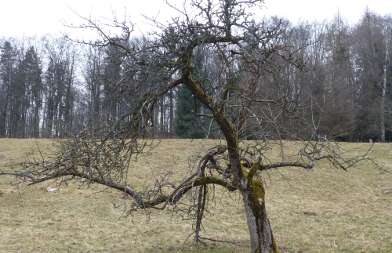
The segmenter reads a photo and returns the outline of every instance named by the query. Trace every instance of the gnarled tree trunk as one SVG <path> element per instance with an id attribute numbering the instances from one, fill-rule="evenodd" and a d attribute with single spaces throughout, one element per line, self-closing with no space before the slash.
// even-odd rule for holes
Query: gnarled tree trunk
<path id="1" fill-rule="evenodd" d="M 250 235 L 251 251 L 253 253 L 274 253 L 279 252 L 275 242 L 269 220 L 267 216 L 264 195 L 264 188 L 262 182 L 257 180 L 258 179 L 254 179 L 250 182 L 245 182 L 246 184 L 245 190 L 242 191 L 242 195 L 245 209 L 247 222 Z"/>

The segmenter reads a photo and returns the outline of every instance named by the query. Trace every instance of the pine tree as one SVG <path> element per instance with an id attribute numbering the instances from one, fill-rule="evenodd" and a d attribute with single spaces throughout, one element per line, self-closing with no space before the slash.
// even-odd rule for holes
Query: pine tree
<path id="1" fill-rule="evenodd" d="M 16 54 L 10 42 L 6 41 L 3 45 L 0 60 L 0 81 L 1 79 L 0 88 L 0 137 L 9 136 L 12 129 L 10 119 L 11 104 L 12 100 L 13 86 L 15 75 L 15 64 L 16 60 L 15 58 Z"/>
<path id="2" fill-rule="evenodd" d="M 20 71 L 22 84 L 20 85 L 25 88 L 25 92 L 23 102 L 23 113 L 27 114 L 23 123 L 28 130 L 27 135 L 35 138 L 39 137 L 40 112 L 42 105 L 42 85 L 40 60 L 34 48 L 35 47 L 30 47 L 26 53 L 25 57 L 21 64 Z"/>
<path id="3" fill-rule="evenodd" d="M 175 132 L 178 137 L 185 138 L 202 138 L 206 136 L 202 129 L 199 125 L 199 120 L 196 114 L 198 110 L 198 106 L 196 101 L 191 92 L 185 86 L 181 86 L 178 92 L 176 108 L 177 108 L 176 112 L 175 125 Z"/>
<path id="4" fill-rule="evenodd" d="M 181 86 L 178 91 L 176 107 L 175 128 L 175 132 L 178 137 L 185 138 L 204 138 L 208 135 L 206 125 L 209 124 L 205 118 L 202 112 L 206 111 L 202 104 L 195 99 L 191 91 L 189 91 L 185 86 Z M 203 80 L 207 83 L 210 83 L 206 80 L 208 76 L 207 71 L 203 67 L 203 61 L 207 51 L 199 50 L 196 53 L 193 64 L 195 69 L 194 78 L 199 80 Z M 205 89 L 209 89 L 211 87 L 204 87 Z"/>

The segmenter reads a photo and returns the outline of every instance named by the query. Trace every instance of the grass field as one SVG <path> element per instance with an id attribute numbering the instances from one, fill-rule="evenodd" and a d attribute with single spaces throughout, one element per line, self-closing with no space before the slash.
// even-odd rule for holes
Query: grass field
<path id="1" fill-rule="evenodd" d="M 14 178 L 0 176 L 0 252 L 207 252 L 248 252 L 248 236 L 241 202 L 238 194 L 230 195 L 223 191 L 217 190 L 215 201 L 210 203 L 210 212 L 205 221 L 205 236 L 223 240 L 236 241 L 236 245 L 218 243 L 210 244 L 207 248 L 195 249 L 187 238 L 191 231 L 191 222 L 183 219 L 178 215 L 168 211 L 147 213 L 142 211 L 128 216 L 123 215 L 129 202 L 120 193 L 94 185 L 87 189 L 76 184 L 71 184 L 53 193 L 47 192 L 46 187 L 55 185 L 54 181 L 29 187 L 16 184 Z M 283 252 L 392 252 L 392 174 L 376 168 L 365 162 L 347 172 L 329 168 L 326 163 L 322 162 L 312 171 L 304 171 L 297 169 L 286 169 L 266 174 L 267 190 L 267 206 L 276 239 Z M 178 171 L 179 177 L 188 171 L 188 158 L 209 148 L 215 141 L 187 140 L 164 140 L 149 156 L 141 159 L 130 168 L 130 181 L 140 187 L 154 181 L 150 179 L 164 171 Z M 24 140 L 0 139 L 0 168 L 8 168 L 13 162 L 22 161 L 38 147 L 45 150 L 53 148 L 48 140 Z M 388 170 L 392 172 L 392 144 L 376 144 L 373 152 L 374 158 Z M 357 153 L 366 151 L 369 144 L 344 144 L 345 148 Z"/>

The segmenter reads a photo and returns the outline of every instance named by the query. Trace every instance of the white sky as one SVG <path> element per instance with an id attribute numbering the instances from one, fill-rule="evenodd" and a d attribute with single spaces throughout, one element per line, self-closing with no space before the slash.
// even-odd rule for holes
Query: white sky
<path id="1" fill-rule="evenodd" d="M 163 0 L 0 0 L 0 36 L 29 36 L 49 34 L 60 34 L 65 31 L 70 31 L 64 27 L 64 23 L 71 23 L 78 24 L 83 23 L 75 12 L 83 16 L 87 17 L 91 16 L 97 19 L 112 19 L 114 15 L 120 19 L 127 17 L 137 24 L 138 31 L 148 29 L 147 22 L 141 15 L 164 17 L 170 16 Z M 392 14 L 392 0 L 265 0 L 265 7 L 262 12 L 268 15 L 276 15 L 287 18 L 295 23 L 299 21 L 319 21 L 330 20 L 339 12 L 344 19 L 351 23 L 355 23 L 367 8 L 381 15 Z M 181 2 L 181 0 L 171 0 L 171 2 Z"/>

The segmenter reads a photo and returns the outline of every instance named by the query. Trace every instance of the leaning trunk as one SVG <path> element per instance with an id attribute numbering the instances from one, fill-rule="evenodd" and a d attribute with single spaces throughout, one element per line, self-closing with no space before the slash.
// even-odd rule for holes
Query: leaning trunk
<path id="1" fill-rule="evenodd" d="M 269 220 L 267 216 L 264 195 L 264 189 L 261 181 L 252 180 L 252 181 L 246 188 L 242 193 L 246 215 L 249 232 L 250 233 L 251 251 L 253 253 L 274 253 L 279 252 L 275 242 Z"/>

